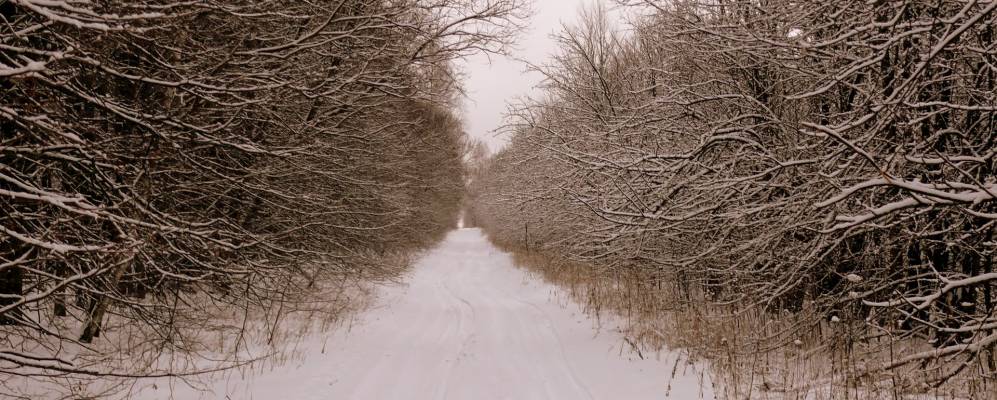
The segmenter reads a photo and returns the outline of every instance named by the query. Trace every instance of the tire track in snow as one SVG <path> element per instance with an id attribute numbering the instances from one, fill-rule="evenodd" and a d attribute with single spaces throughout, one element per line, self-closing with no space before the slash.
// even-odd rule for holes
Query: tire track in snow
<path id="1" fill-rule="evenodd" d="M 443 378 L 441 391 L 436 394 L 434 398 L 439 400 L 443 400 L 447 399 L 448 395 L 449 382 L 452 378 L 455 370 L 459 364 L 466 348 L 474 336 L 473 330 L 465 336 L 451 358 L 450 366 Z M 470 315 L 469 319 L 473 322 L 475 315 L 475 310 L 473 305 L 467 300 L 456 294 L 449 286 L 446 281 L 442 281 L 442 286 L 448 294 L 459 302 L 465 305 Z M 464 323 L 465 318 L 459 318 L 458 325 L 458 334 L 463 331 Z"/>
<path id="2" fill-rule="evenodd" d="M 550 331 L 550 335 L 555 339 L 557 345 L 559 357 L 562 362 L 562 366 L 565 370 L 573 383 L 576 387 L 586 394 L 587 398 L 591 400 L 595 399 L 590 389 L 580 381 L 577 375 L 571 366 L 571 362 L 567 358 L 565 348 L 562 340 L 554 327 L 553 321 L 546 312 L 534 303 L 523 300 L 513 299 L 533 309 L 543 317 L 546 323 L 544 327 Z"/>

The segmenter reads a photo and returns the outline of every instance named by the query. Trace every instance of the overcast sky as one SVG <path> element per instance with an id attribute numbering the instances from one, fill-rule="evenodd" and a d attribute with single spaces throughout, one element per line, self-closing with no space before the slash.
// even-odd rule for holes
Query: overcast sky
<path id="1" fill-rule="evenodd" d="M 464 107 L 466 128 L 469 134 L 486 142 L 492 151 L 501 148 L 506 139 L 502 137 L 496 137 L 493 131 L 501 125 L 507 102 L 530 94 L 542 78 L 536 73 L 525 73 L 525 65 L 511 58 L 492 56 L 490 64 L 487 56 L 481 55 L 469 59 L 462 67 L 467 76 L 465 87 L 468 97 L 465 101 Z M 582 6 L 602 1 L 609 5 L 608 0 L 535 0 L 534 5 L 535 14 L 530 22 L 530 29 L 521 36 L 515 56 L 529 61 L 535 64 L 542 64 L 555 50 L 555 44 L 550 38 L 551 34 L 560 31 L 562 22 L 573 24 Z"/>

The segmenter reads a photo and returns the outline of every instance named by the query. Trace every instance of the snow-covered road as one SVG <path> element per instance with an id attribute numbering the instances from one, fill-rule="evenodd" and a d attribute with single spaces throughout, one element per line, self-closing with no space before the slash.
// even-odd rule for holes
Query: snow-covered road
<path id="1" fill-rule="evenodd" d="M 494 248 L 476 228 L 453 231 L 439 247 L 424 255 L 403 284 L 385 288 L 378 306 L 364 314 L 349 331 L 332 332 L 299 362 L 241 380 L 237 376 L 218 383 L 212 393 L 203 393 L 203 398 L 318 400 L 440 399 L 497 400 L 557 399 L 572 400 L 599 399 L 713 399 L 709 392 L 702 394 L 703 366 L 676 360 L 676 353 L 645 354 L 643 361 L 626 349 L 613 321 L 603 320 L 600 328 L 550 285 L 515 267 L 510 256 Z"/>

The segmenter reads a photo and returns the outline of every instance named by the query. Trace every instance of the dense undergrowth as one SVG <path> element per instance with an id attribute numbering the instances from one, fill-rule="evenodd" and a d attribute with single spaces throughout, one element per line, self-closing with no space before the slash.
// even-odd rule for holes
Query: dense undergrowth
<path id="1" fill-rule="evenodd" d="M 578 263 L 597 277 L 593 299 L 649 321 L 663 334 L 680 325 L 699 332 L 713 355 L 726 346 L 731 350 L 716 364 L 732 374 L 730 388 L 745 396 L 752 386 L 768 388 L 764 393 L 831 390 L 843 398 L 940 392 L 971 398 L 997 393 L 997 277 L 994 266 L 997 213 L 997 3 L 989 1 L 773 1 L 619 0 L 633 15 L 622 28 L 614 26 L 604 9 L 593 9 L 555 36 L 560 47 L 550 62 L 533 68 L 546 77 L 540 94 L 509 109 L 509 144 L 481 166 L 471 185 L 471 218 L 497 241 Z M 655 321 L 672 318 L 673 328 Z"/>
<path id="2" fill-rule="evenodd" d="M 262 343 L 274 349 L 285 318 L 307 312 L 339 316 L 346 287 L 392 277 L 395 272 L 384 267 L 436 243 L 456 224 L 465 178 L 463 159 L 468 142 L 455 109 L 460 90 L 453 61 L 478 52 L 502 52 L 516 30 L 523 10 L 519 0 L 260 1 L 80 1 L 0 0 L 0 397 L 33 399 L 114 396 L 116 390 L 98 390 L 103 384 L 155 377 L 181 377 L 241 365 L 268 352 L 245 350 Z M 202 343 L 203 335 L 214 332 L 232 341 L 218 348 Z"/>

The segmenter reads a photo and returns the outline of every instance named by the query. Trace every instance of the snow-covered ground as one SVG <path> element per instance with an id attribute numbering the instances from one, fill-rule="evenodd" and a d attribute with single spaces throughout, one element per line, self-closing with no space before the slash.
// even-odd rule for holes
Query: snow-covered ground
<path id="1" fill-rule="evenodd" d="M 384 288 L 376 307 L 364 313 L 352 326 L 305 339 L 302 356 L 280 366 L 249 374 L 231 374 L 209 385 L 209 391 L 199 392 L 181 385 L 145 390 L 138 398 L 299 400 L 460 399 L 486 400 L 566 399 L 714 399 L 708 375 L 702 364 L 688 362 L 676 352 L 663 352 L 639 358 L 628 349 L 618 331 L 616 321 L 602 319 L 598 325 L 556 289 L 515 267 L 510 256 L 494 248 L 478 229 L 458 229 L 419 261 L 403 284 Z"/>

